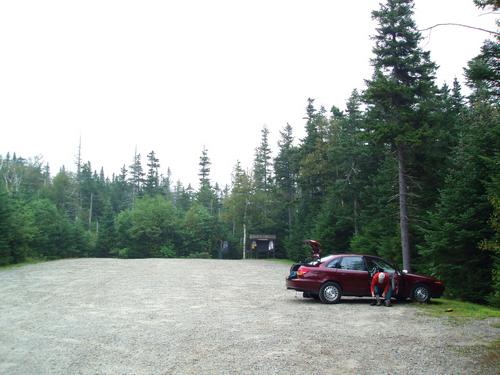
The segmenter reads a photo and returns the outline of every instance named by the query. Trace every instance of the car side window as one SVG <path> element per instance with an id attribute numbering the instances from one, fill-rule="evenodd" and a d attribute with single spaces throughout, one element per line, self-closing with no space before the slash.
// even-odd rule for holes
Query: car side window
<path id="1" fill-rule="evenodd" d="M 341 262 L 342 258 L 336 258 L 327 265 L 327 268 L 341 268 Z"/>
<path id="2" fill-rule="evenodd" d="M 340 269 L 350 270 L 365 271 L 366 271 L 366 267 L 363 258 L 360 256 L 348 256 L 350 257 L 346 257 L 342 258 Z"/>
<path id="3" fill-rule="evenodd" d="M 380 269 L 384 271 L 384 272 L 393 273 L 396 271 L 393 267 L 386 262 L 381 259 L 375 258 L 367 258 L 368 267 L 370 270 L 376 268 L 377 270 Z"/>

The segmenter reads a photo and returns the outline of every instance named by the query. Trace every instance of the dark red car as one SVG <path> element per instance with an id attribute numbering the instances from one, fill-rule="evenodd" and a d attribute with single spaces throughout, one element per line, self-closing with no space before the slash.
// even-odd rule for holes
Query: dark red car
<path id="1" fill-rule="evenodd" d="M 294 264 L 290 270 L 290 274 L 286 280 L 286 288 L 304 292 L 304 297 L 311 297 L 319 299 L 324 303 L 330 304 L 339 302 L 342 296 L 356 296 L 360 297 L 371 296 L 370 288 L 371 276 L 376 272 L 382 270 L 393 275 L 395 283 L 394 297 L 398 299 L 410 298 L 422 303 L 429 302 L 431 297 L 438 298 L 443 294 L 444 288 L 443 282 L 435 278 L 400 271 L 397 267 L 378 257 L 369 255 L 349 254 L 336 254 L 302 263 Z"/>

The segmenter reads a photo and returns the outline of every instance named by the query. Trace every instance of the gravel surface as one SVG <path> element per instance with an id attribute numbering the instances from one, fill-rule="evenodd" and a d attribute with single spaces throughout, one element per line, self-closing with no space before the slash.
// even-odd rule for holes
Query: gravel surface
<path id="1" fill-rule="evenodd" d="M 77 259 L 48 262 L 0 271 L 0 374 L 51 374 L 346 374 L 496 374 L 494 361 L 484 361 L 484 348 L 487 343 L 500 337 L 498 320 L 472 321 L 466 324 L 452 324 L 445 319 L 423 316 L 411 302 L 390 307 L 371 307 L 367 299 L 343 299 L 339 305 L 325 305 L 285 289 L 285 279 L 289 266 L 266 260 L 219 260 L 156 259 L 134 260 L 104 259 Z"/>

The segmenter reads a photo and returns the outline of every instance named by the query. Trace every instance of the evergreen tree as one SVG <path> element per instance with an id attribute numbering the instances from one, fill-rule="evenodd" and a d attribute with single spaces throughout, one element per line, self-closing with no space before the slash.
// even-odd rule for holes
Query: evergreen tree
<path id="1" fill-rule="evenodd" d="M 159 159 L 157 159 L 154 151 L 151 151 L 147 156 L 147 164 L 148 170 L 145 181 L 144 188 L 145 193 L 151 196 L 157 195 L 160 191 L 159 188 L 160 184 L 159 175 L 159 168 L 160 166 Z"/>
<path id="2" fill-rule="evenodd" d="M 168 201 L 173 199 L 172 194 L 172 173 L 169 167 L 167 169 L 167 175 L 165 176 L 162 175 L 161 178 L 160 188 L 161 192 L 165 197 Z"/>
<path id="3" fill-rule="evenodd" d="M 253 175 L 255 187 L 258 191 L 266 192 L 269 190 L 269 186 L 271 182 L 271 150 L 269 144 L 269 131 L 265 125 L 261 131 L 261 141 L 260 145 L 256 148 L 255 153 L 254 163 L 253 170 Z"/>
<path id="4" fill-rule="evenodd" d="M 197 201 L 203 206 L 212 214 L 214 213 L 215 195 L 211 185 L 210 178 L 210 167 L 211 163 L 209 158 L 207 149 L 204 147 L 202 151 L 202 155 L 200 156 L 199 167 L 199 182 L 200 186 L 197 195 Z"/>
<path id="5" fill-rule="evenodd" d="M 330 182 L 333 167 L 328 159 L 328 142 L 332 135 L 329 121 L 323 108 L 318 111 L 313 107 L 314 100 L 309 98 L 306 110 L 307 117 L 306 128 L 306 136 L 301 142 L 298 152 L 298 173 L 297 177 L 298 203 L 292 230 L 292 234 L 287 242 L 287 247 L 291 256 L 295 259 L 299 259 L 309 254 L 309 250 L 302 244 L 303 240 L 312 236 L 316 218 L 323 204 L 328 185 Z"/>
<path id="6" fill-rule="evenodd" d="M 427 241 L 421 251 L 426 257 L 431 272 L 443 279 L 447 286 L 447 293 L 451 296 L 468 300 L 484 302 L 486 296 L 490 291 L 492 261 L 489 254 L 480 250 L 480 244 L 483 239 L 491 238 L 492 232 L 487 224 L 492 212 L 483 181 L 487 181 L 490 172 L 485 163 L 485 157 L 491 154 L 492 139 L 488 131 L 491 124 L 487 121 L 480 123 L 473 121 L 468 124 L 468 128 L 457 148 L 453 158 L 453 166 L 448 175 L 445 186 L 440 195 L 440 199 L 436 208 L 429 216 L 429 229 L 426 236 Z M 500 149 L 500 144 L 496 144 L 496 150 Z M 496 139 L 500 139 L 500 134 L 496 134 Z"/>
<path id="7" fill-rule="evenodd" d="M 466 70 L 467 84 L 474 89 L 475 95 L 478 99 L 487 100 L 494 105 L 499 103 L 500 99 L 500 37 L 495 40 L 486 40 L 481 49 L 481 53 L 470 61 Z"/>
<path id="8" fill-rule="evenodd" d="M 382 4 L 380 10 L 372 12 L 373 17 L 378 23 L 377 33 L 374 37 L 375 43 L 373 50 L 375 56 L 372 61 L 375 71 L 372 80 L 367 82 L 368 86 L 364 96 L 369 108 L 370 125 L 373 141 L 389 144 L 398 161 L 399 209 L 403 267 L 410 270 L 410 245 L 409 230 L 407 162 L 415 145 L 419 144 L 430 129 L 427 121 L 428 103 L 435 90 L 433 78 L 436 67 L 430 60 L 428 52 L 423 52 L 418 45 L 422 38 L 413 19 L 413 0 L 387 0 L 386 4 Z"/>
<path id="9" fill-rule="evenodd" d="M 247 213 L 247 217 L 252 216 L 250 220 L 253 224 L 252 230 L 262 233 L 274 233 L 275 229 L 275 224 L 271 213 L 272 209 L 271 195 L 273 187 L 272 183 L 271 150 L 269 144 L 269 131 L 265 125 L 261 131 L 261 140 L 260 144 L 255 150 L 255 155 L 253 167 L 253 181 L 252 192 Z"/>
<path id="10" fill-rule="evenodd" d="M 276 220 L 282 224 L 278 227 L 285 229 L 280 231 L 277 238 L 290 238 L 297 196 L 297 187 L 298 161 L 297 149 L 293 144 L 294 140 L 292 127 L 288 123 L 280 133 L 281 137 L 278 143 L 278 153 L 274 161 L 274 172 L 276 184 L 275 198 L 277 210 L 276 216 L 279 218 Z"/>
<path id="11" fill-rule="evenodd" d="M 187 212 L 191 206 L 193 202 L 194 198 L 193 190 L 190 184 L 186 189 L 179 180 L 178 180 L 174 189 L 173 200 L 175 206 L 179 211 L 183 212 Z"/>
<path id="12" fill-rule="evenodd" d="M 498 275 L 499 271 L 498 252 L 494 245 L 497 234 L 495 224 L 496 203 L 500 194 L 498 183 L 500 179 L 498 152 L 500 148 L 500 121 L 498 97 L 498 83 L 494 84 L 492 79 L 498 72 L 498 41 L 486 41 L 480 54 L 470 61 L 466 70 L 468 84 L 473 91 L 469 99 L 470 105 L 460 123 L 458 142 L 450 160 L 450 168 L 446 177 L 445 186 L 440 192 L 439 200 L 434 210 L 429 213 L 428 225 L 425 238 L 426 242 L 421 251 L 426 255 L 428 269 L 446 282 L 448 295 L 468 300 L 485 302 L 489 292 L 492 303 L 498 303 L 499 288 Z M 496 59 L 489 54 L 496 54 Z"/>
<path id="13" fill-rule="evenodd" d="M 113 252 L 113 250 L 117 241 L 115 227 L 114 216 L 110 201 L 108 199 L 104 204 L 103 214 L 100 221 L 95 248 L 93 255 L 99 257 L 109 257 Z"/>
<path id="14" fill-rule="evenodd" d="M 250 223 L 249 216 L 249 207 L 252 196 L 252 184 L 251 177 L 243 169 L 240 162 L 238 160 L 234 168 L 233 167 L 231 193 L 223 202 L 223 210 L 222 221 L 227 223 L 233 244 L 239 249 L 243 248 L 245 234 Z M 243 255 L 238 251 L 239 256 Z"/>
<path id="15" fill-rule="evenodd" d="M 490 252 L 493 260 L 493 267 L 491 272 L 492 284 L 492 292 L 488 299 L 490 303 L 500 308 L 500 175 L 497 170 L 500 170 L 500 156 L 497 154 L 491 162 L 492 166 L 497 172 L 493 177 L 491 182 L 487 184 L 488 193 L 488 197 L 493 209 L 489 222 L 493 232 L 493 236 L 489 239 L 483 239 L 481 245 L 481 249 Z"/>
<path id="16" fill-rule="evenodd" d="M 5 265 L 9 264 L 14 263 L 14 258 L 11 251 L 10 244 L 11 240 L 15 234 L 15 229 L 12 224 L 12 211 L 10 199 L 6 193 L 0 185 L 0 265 Z"/>
<path id="17" fill-rule="evenodd" d="M 134 159 L 133 163 L 129 167 L 130 174 L 129 181 L 131 185 L 132 189 L 132 206 L 135 206 L 136 198 L 142 196 L 143 194 L 144 174 L 141 161 L 141 155 L 136 151 L 134 155 Z"/>
<path id="18" fill-rule="evenodd" d="M 320 240 L 323 245 L 336 252 L 344 252 L 349 248 L 352 235 L 359 233 L 360 195 L 365 180 L 360 179 L 360 175 L 372 162 L 372 157 L 369 153 L 370 148 L 365 144 L 364 117 L 360 109 L 361 103 L 359 94 L 355 90 L 348 101 L 346 115 L 334 106 L 332 110 L 328 130 L 325 134 L 326 142 L 325 172 L 326 186 L 325 194 L 314 221 L 314 227 L 312 231 L 312 236 Z M 367 173 L 362 178 L 368 178 Z"/>
<path id="19" fill-rule="evenodd" d="M 216 218 L 211 215 L 206 208 L 198 204 L 194 204 L 188 211 L 185 216 L 183 226 L 186 239 L 186 249 L 188 249 L 190 257 L 216 258 L 218 249 L 219 242 L 221 238 L 221 231 Z"/>
<path id="20" fill-rule="evenodd" d="M 132 186 L 128 183 L 127 170 L 124 164 L 120 170 L 120 174 L 114 178 L 109 188 L 111 205 L 114 213 L 117 213 L 132 206 Z"/>
<path id="21" fill-rule="evenodd" d="M 54 178 L 52 182 L 52 188 L 49 190 L 48 195 L 50 199 L 56 206 L 60 210 L 69 218 L 76 220 L 78 215 L 80 202 L 79 201 L 79 188 L 76 183 L 76 180 L 72 174 L 66 171 L 63 166 Z"/>

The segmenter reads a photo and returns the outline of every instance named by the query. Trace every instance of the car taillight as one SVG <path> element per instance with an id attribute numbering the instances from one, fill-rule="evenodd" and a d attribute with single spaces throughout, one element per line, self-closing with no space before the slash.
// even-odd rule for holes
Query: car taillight
<path id="1" fill-rule="evenodd" d="M 310 271 L 308 268 L 304 267 L 301 266 L 297 271 L 297 276 L 300 277 L 304 276 L 306 273 Z"/>
<path id="2" fill-rule="evenodd" d="M 435 284 L 439 285 L 443 285 L 444 283 L 441 281 L 434 281 Z"/>

